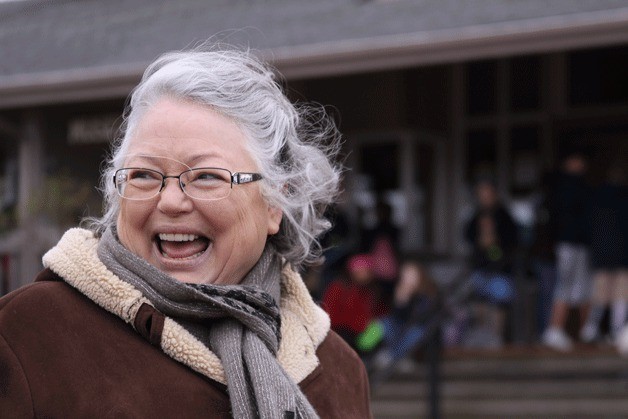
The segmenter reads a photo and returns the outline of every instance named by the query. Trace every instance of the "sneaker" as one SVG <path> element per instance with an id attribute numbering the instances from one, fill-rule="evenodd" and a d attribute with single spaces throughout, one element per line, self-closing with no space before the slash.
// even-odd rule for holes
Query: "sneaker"
<path id="1" fill-rule="evenodd" d="M 565 352 L 569 351 L 573 349 L 573 343 L 571 339 L 563 330 L 558 328 L 551 327 L 546 329 L 542 337 L 542 342 L 544 345 L 556 350 Z"/>
<path id="2" fill-rule="evenodd" d="M 373 370 L 383 370 L 389 368 L 393 363 L 393 358 L 391 354 L 386 350 L 384 349 L 376 354 L 372 362 L 371 366 Z"/>
<path id="3" fill-rule="evenodd" d="M 594 325 L 587 322 L 580 331 L 580 341 L 587 343 L 593 343 L 599 339 L 598 332 L 598 328 Z"/>
<path id="4" fill-rule="evenodd" d="M 621 355 L 628 357 L 628 325 L 625 325 L 619 332 L 616 337 L 615 342 L 617 349 Z"/>

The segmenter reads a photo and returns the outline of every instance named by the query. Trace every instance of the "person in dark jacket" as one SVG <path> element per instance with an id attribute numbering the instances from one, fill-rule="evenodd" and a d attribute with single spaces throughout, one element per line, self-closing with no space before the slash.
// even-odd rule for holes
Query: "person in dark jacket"
<path id="1" fill-rule="evenodd" d="M 475 186 L 477 208 L 465 229 L 465 237 L 472 246 L 471 262 L 472 270 L 470 278 L 474 291 L 473 296 L 476 302 L 474 311 L 479 319 L 479 323 L 484 323 L 491 335 L 491 339 L 485 339 L 480 345 L 500 346 L 503 341 L 506 315 L 508 306 L 513 300 L 515 296 L 515 289 L 512 277 L 513 260 L 515 251 L 517 247 L 517 227 L 509 212 L 500 201 L 495 184 L 491 179 L 479 179 Z"/>
<path id="2" fill-rule="evenodd" d="M 588 342 L 593 342 L 601 337 L 601 323 L 605 310 L 610 307 L 610 337 L 615 340 L 626 322 L 628 306 L 628 190 L 624 168 L 618 164 L 609 168 L 606 182 L 599 186 L 593 195 L 591 217 L 591 262 L 593 273 L 594 288 L 592 298 L 592 306 L 586 323 L 581 332 L 581 340 Z"/>
<path id="3" fill-rule="evenodd" d="M 321 213 L 336 195 L 340 169 L 334 165 L 331 143 L 337 140 L 337 131 L 330 120 L 308 107 L 294 108 L 277 83 L 272 69 L 244 50 L 207 48 L 165 54 L 150 65 L 129 100 L 123 132 L 102 175 L 106 214 L 86 228 L 70 229 L 43 258 L 45 269 L 36 281 L 0 299 L 0 416 L 16 418 L 39 417 L 316 418 L 321 417 L 370 418 L 367 372 L 356 353 L 329 329 L 329 316 L 313 302 L 296 268 L 318 258 L 315 238 L 330 226 Z"/>
<path id="4" fill-rule="evenodd" d="M 578 308 L 582 324 L 587 316 L 591 294 L 590 259 L 589 249 L 590 241 L 590 216 L 591 194 L 585 178 L 587 162 L 583 154 L 576 152 L 566 155 L 552 191 L 552 212 L 551 219 L 554 224 L 553 230 L 556 236 L 556 258 L 557 280 L 554 292 L 552 310 L 549 325 L 542 335 L 542 342 L 553 349 L 567 351 L 573 348 L 572 340 L 565 331 L 565 327 L 570 308 Z"/>

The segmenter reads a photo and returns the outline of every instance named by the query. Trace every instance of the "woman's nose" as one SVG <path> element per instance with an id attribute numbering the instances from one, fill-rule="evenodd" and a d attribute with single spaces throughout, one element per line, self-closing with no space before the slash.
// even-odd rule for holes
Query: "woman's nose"
<path id="1" fill-rule="evenodd" d="M 172 214 L 185 213 L 191 211 L 193 208 L 193 203 L 191 198 L 186 194 L 184 192 L 180 186 L 178 179 L 165 179 L 165 184 L 161 191 L 159 197 L 158 208 L 161 212 Z"/>

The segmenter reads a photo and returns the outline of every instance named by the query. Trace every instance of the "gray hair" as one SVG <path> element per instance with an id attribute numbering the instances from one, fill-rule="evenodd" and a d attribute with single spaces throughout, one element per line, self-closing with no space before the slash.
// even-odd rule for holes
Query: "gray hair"
<path id="1" fill-rule="evenodd" d="M 100 233 L 115 223 L 120 207 L 120 199 L 111 180 L 116 170 L 122 167 L 132 137 L 142 117 L 149 108 L 164 96 L 182 99 L 209 106 L 234 121 L 247 137 L 249 149 L 263 176 L 262 193 L 269 204 L 282 210 L 283 216 L 279 232 L 269 238 L 281 255 L 295 266 L 317 262 L 321 251 L 317 238 L 331 226 L 323 212 L 337 195 L 341 169 L 335 158 L 339 150 L 340 136 L 335 125 L 322 106 L 292 104 L 285 95 L 272 69 L 249 52 L 233 49 L 209 50 L 196 50 L 166 53 L 148 66 L 139 84 L 132 93 L 125 111 L 120 135 L 113 145 L 112 153 L 101 176 L 101 185 L 104 196 L 104 217 L 92 221 L 92 228 Z"/>

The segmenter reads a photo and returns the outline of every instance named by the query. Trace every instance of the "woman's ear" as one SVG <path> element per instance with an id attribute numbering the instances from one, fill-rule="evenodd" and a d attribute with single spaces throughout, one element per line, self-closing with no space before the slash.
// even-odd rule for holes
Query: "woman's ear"
<path id="1" fill-rule="evenodd" d="M 268 235 L 272 235 L 276 234 L 279 230 L 283 214 L 280 208 L 269 205 L 268 208 L 268 232 L 267 230 Z"/>

